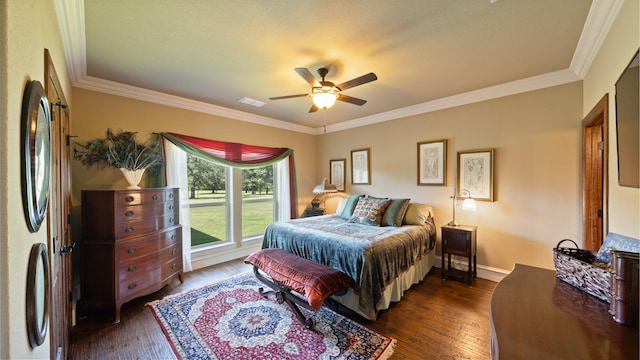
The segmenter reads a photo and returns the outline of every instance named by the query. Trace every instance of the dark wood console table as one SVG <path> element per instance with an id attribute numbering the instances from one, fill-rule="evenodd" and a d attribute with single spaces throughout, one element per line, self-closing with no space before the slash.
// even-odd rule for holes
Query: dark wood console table
<path id="1" fill-rule="evenodd" d="M 517 264 L 513 271 L 496 286 L 490 301 L 490 319 L 492 328 L 491 359 L 638 359 L 639 334 L 638 329 L 617 323 L 608 312 L 609 304 L 555 278 L 555 271 Z"/>

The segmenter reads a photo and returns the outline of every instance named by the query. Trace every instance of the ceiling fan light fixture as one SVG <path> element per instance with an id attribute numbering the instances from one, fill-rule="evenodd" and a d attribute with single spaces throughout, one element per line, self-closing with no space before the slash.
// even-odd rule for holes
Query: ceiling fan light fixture
<path id="1" fill-rule="evenodd" d="M 333 106 L 337 98 L 338 98 L 339 92 L 335 86 L 329 87 L 323 86 L 321 87 L 314 87 L 312 93 L 313 101 L 316 106 L 321 109 L 327 109 Z"/>

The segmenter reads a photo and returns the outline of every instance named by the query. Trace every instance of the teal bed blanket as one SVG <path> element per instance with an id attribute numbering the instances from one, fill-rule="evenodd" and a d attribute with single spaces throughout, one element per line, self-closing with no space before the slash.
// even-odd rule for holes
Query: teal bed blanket
<path id="1" fill-rule="evenodd" d="M 279 248 L 296 255 L 345 272 L 355 281 L 354 290 L 359 296 L 359 310 L 375 319 L 377 315 L 378 305 L 385 287 L 389 284 L 401 273 L 405 271 L 433 250 L 436 240 L 436 228 L 432 218 L 423 225 L 404 225 L 400 227 L 380 227 L 351 223 L 335 215 L 325 215 L 270 223 L 265 232 L 262 248 Z"/>

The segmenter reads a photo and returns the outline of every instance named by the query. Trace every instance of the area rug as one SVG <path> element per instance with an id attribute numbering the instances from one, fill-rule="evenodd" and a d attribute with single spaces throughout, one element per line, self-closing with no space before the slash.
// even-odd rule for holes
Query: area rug
<path id="1" fill-rule="evenodd" d="M 316 324 L 312 330 L 305 328 L 286 304 L 278 304 L 273 297 L 265 298 L 259 294 L 258 288 L 262 287 L 268 290 L 251 272 L 214 284 L 181 294 L 173 295 L 148 304 L 170 343 L 177 357 L 181 359 L 335 359 L 388 359 L 393 352 L 396 340 L 373 331 L 324 307 L 316 313 L 302 309 L 306 316 L 312 315 Z"/>

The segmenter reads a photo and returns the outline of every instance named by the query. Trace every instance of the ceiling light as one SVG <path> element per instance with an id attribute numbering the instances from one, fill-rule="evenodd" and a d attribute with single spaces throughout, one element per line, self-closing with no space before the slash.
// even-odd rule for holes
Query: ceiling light
<path id="1" fill-rule="evenodd" d="M 325 109 L 330 108 L 334 104 L 336 100 L 339 95 L 339 89 L 334 86 L 333 83 L 327 82 L 321 82 L 321 86 L 317 87 L 313 87 L 312 92 L 313 101 L 316 106 L 321 109 Z"/>

